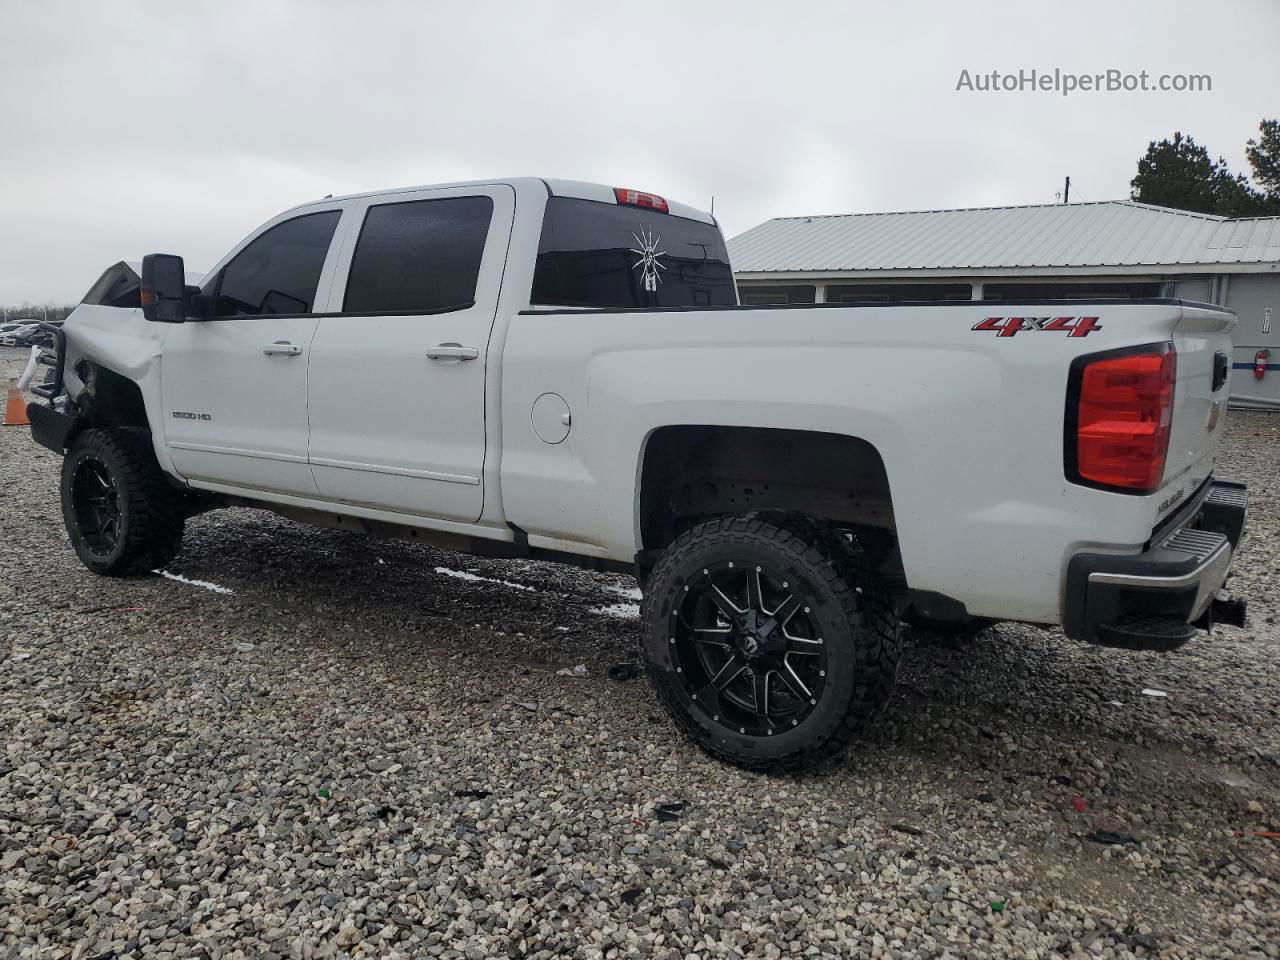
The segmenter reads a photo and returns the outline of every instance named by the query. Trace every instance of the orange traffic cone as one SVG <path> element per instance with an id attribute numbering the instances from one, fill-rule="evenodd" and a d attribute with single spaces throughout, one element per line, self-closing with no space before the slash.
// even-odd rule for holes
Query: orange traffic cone
<path id="1" fill-rule="evenodd" d="M 3 425 L 29 425 L 30 421 L 27 414 L 25 397 L 17 388 L 10 387 L 7 392 L 7 397 L 3 421 Z"/>

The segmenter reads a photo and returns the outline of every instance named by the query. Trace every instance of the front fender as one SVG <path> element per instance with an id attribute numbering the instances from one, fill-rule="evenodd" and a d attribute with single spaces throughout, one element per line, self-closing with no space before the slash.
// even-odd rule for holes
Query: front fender
<path id="1" fill-rule="evenodd" d="M 163 325 L 149 323 L 144 319 L 140 308 L 124 308 L 82 304 L 71 313 L 63 327 L 67 339 L 64 382 L 68 396 L 80 405 L 88 386 L 81 375 L 85 364 L 94 365 L 134 384 L 138 389 L 151 433 L 154 452 L 162 470 L 171 475 L 178 476 L 168 455 L 164 440 L 164 418 L 161 403 L 161 360 L 164 343 Z"/>

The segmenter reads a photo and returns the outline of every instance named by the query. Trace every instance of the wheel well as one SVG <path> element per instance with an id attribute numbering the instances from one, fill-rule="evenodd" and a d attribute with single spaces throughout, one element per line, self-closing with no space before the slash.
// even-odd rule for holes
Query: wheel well
<path id="1" fill-rule="evenodd" d="M 895 527 L 889 484 L 883 460 L 874 445 L 860 438 L 815 431 L 746 427 L 687 425 L 660 428 L 649 437 L 641 470 L 639 516 L 642 544 L 646 550 L 661 549 L 692 524 L 709 516 L 757 511 L 800 512 L 845 528 L 864 529 L 868 538 L 893 543 Z"/>
<path id="2" fill-rule="evenodd" d="M 75 432 L 92 427 L 149 427 L 145 406 L 140 388 L 131 380 L 104 367 L 82 359 L 76 368 L 76 372 L 86 387 L 76 399 L 80 412 Z"/>

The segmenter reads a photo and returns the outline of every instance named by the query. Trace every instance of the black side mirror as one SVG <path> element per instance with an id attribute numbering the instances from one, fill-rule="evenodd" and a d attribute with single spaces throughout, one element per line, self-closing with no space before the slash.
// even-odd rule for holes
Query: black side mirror
<path id="1" fill-rule="evenodd" d="M 204 293 L 199 286 L 187 285 L 186 290 L 187 299 L 186 316 L 188 320 L 206 321 L 213 318 L 213 299 L 211 295 Z"/>
<path id="2" fill-rule="evenodd" d="M 180 256 L 163 254 L 150 254 L 143 257 L 141 283 L 141 303 L 145 319 L 152 322 L 181 323 L 186 319 L 188 298 L 184 262 Z"/>

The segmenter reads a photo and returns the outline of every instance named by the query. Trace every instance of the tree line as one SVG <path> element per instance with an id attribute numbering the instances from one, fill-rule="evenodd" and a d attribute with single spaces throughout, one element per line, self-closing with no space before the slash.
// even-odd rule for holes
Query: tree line
<path id="1" fill-rule="evenodd" d="M 1147 152 L 1138 162 L 1137 174 L 1131 182 L 1131 199 L 1144 203 L 1233 218 L 1280 215 L 1280 121 L 1273 119 L 1260 122 L 1258 139 L 1247 140 L 1246 156 L 1252 172 L 1252 181 L 1244 174 L 1231 172 L 1224 158 L 1213 160 L 1209 151 L 1190 136 L 1176 131 L 1172 138 L 1150 143 Z"/>
<path id="2" fill-rule="evenodd" d="M 6 306 L 0 305 L 0 322 L 27 319 L 47 320 L 52 322 L 65 320 L 68 315 L 74 310 L 76 305 L 48 303 L 37 305 L 25 302 L 18 306 Z"/>

